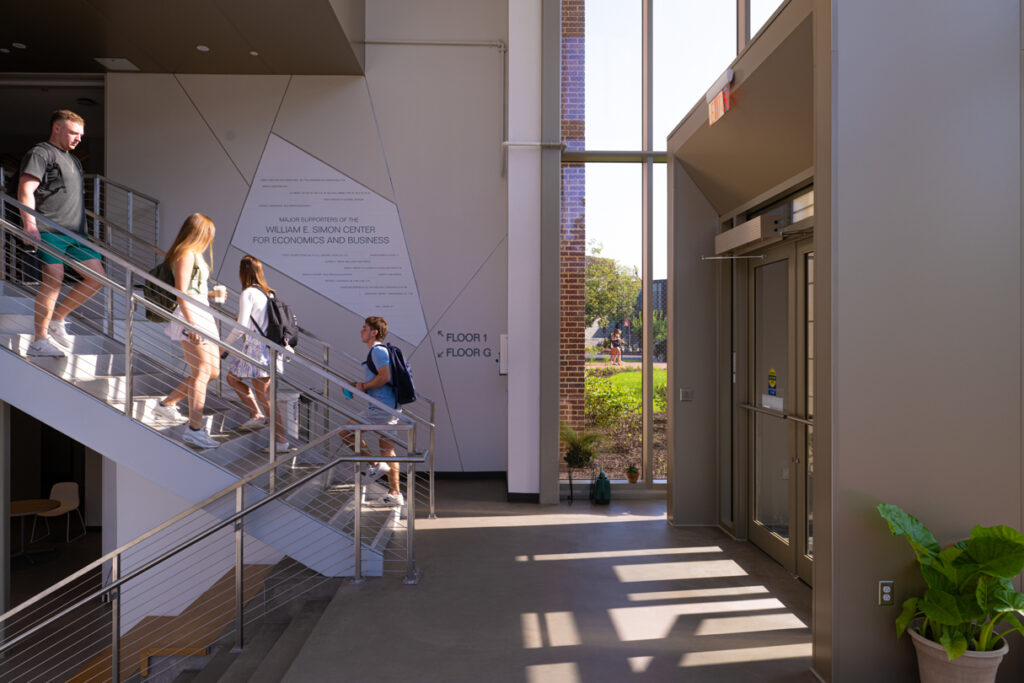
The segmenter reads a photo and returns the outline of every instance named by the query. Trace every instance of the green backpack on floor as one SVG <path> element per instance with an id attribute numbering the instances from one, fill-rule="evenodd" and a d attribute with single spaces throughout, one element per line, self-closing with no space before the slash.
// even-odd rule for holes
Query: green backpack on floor
<path id="1" fill-rule="evenodd" d="M 597 478 L 595 478 L 591 485 L 590 497 L 593 504 L 598 505 L 609 505 L 611 497 L 611 486 L 609 478 L 605 474 L 602 467 Z"/>

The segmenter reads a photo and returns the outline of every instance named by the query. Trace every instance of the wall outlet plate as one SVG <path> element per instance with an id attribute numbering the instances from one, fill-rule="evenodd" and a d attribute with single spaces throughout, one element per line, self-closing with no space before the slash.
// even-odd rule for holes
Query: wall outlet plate
<path id="1" fill-rule="evenodd" d="M 895 605 L 895 581 L 891 580 L 880 580 L 878 584 L 878 606 L 891 606 Z"/>

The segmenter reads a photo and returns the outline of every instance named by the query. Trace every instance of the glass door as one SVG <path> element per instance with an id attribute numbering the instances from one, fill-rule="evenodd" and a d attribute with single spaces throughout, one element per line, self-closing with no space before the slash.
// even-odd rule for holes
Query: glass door
<path id="1" fill-rule="evenodd" d="M 810 584 L 813 547 L 811 508 L 813 465 L 813 356 L 813 253 L 810 239 L 797 242 L 787 242 L 766 251 L 761 259 L 751 259 L 748 272 L 749 378 L 750 395 L 744 406 L 750 446 L 749 526 L 751 540 L 788 569 Z"/>

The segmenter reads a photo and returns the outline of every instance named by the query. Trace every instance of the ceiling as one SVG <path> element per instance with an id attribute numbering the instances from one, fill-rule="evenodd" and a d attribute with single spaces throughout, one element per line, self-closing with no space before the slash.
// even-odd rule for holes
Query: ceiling
<path id="1" fill-rule="evenodd" d="M 732 108 L 712 126 L 707 125 L 707 107 L 703 99 L 669 136 L 669 153 L 675 156 L 718 214 L 723 216 L 813 167 L 813 58 L 812 21 L 808 3 L 790 3 L 740 56 L 734 64 Z"/>
<path id="2" fill-rule="evenodd" d="M 107 70 L 94 58 L 117 58 L 127 60 L 141 72 L 207 74 L 319 74 L 356 75 L 363 74 L 364 48 L 365 0 L 105 0 L 48 0 L 44 2 L 5 2 L 0 18 L 0 73 L 103 73 Z M 203 51 L 196 48 L 201 45 L 210 49 Z"/>

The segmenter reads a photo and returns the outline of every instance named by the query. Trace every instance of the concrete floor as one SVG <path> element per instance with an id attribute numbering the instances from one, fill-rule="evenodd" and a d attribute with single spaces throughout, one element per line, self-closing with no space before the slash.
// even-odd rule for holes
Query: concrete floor
<path id="1" fill-rule="evenodd" d="M 530 683 L 588 681 L 816 681 L 810 669 L 810 589 L 749 543 L 733 541 L 716 528 L 672 528 L 666 524 L 664 500 L 613 501 L 609 507 L 592 507 L 588 501 L 550 506 L 505 503 L 502 481 L 438 482 L 439 520 L 417 520 L 417 558 L 423 574 L 419 585 L 405 585 L 394 576 L 344 586 L 333 600 L 284 680 L 288 683 L 320 681 L 510 681 Z"/>

